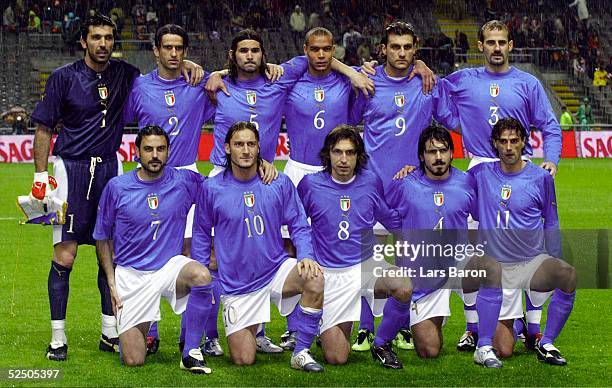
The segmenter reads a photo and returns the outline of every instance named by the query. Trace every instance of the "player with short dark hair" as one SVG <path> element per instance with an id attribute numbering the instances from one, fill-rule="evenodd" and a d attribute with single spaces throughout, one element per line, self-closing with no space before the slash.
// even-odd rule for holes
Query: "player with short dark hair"
<path id="1" fill-rule="evenodd" d="M 92 235 L 97 205 L 103 189 L 109 179 L 121 173 L 121 165 L 118 161 L 116 153 L 121 143 L 123 124 L 122 111 L 133 82 L 140 75 L 137 68 L 123 61 L 111 59 L 117 29 L 110 18 L 97 14 L 86 19 L 82 28 L 81 45 L 84 51 L 84 58 L 55 70 L 48 79 L 43 97 L 32 114 L 32 120 L 38 124 L 34 140 L 35 173 L 32 194 L 36 200 L 44 200 L 47 195 L 48 178 L 47 164 L 53 130 L 60 122 L 62 126 L 53 150 L 55 156 L 54 173 L 59 183 L 58 198 L 69 203 L 64 226 L 54 226 L 53 238 L 54 250 L 52 265 L 49 273 L 48 288 L 51 312 L 52 339 L 47 351 L 47 359 L 63 361 L 67 359 L 67 339 L 64 331 L 70 274 L 78 249 L 78 244 L 94 245 Z M 116 326 L 104 273 L 100 268 L 98 274 L 98 286 L 101 294 L 102 316 L 102 334 L 99 346 L 101 350 L 113 352 L 119 350 Z M 196 71 L 193 78 L 194 83 L 201 76 Z M 192 62 L 190 69 L 197 70 Z"/>
<path id="2" fill-rule="evenodd" d="M 236 122 L 228 130 L 224 141 L 226 167 L 224 172 L 206 180 L 197 203 L 191 254 L 203 263 L 209 262 L 212 242 L 211 230 L 214 226 L 215 240 L 215 254 L 218 265 L 219 278 L 224 292 L 221 298 L 225 328 L 232 361 L 239 365 L 249 365 L 255 363 L 256 351 L 256 335 L 258 326 L 270 319 L 270 299 L 274 301 L 282 315 L 287 316 L 294 308 L 298 309 L 298 339 L 291 361 L 292 368 L 315 372 L 322 372 L 324 368 L 311 357 L 309 350 L 312 342 L 318 331 L 323 299 L 323 277 L 320 267 L 312 258 L 311 231 L 295 188 L 287 176 L 282 174 L 269 185 L 265 185 L 256 174 L 261 161 L 258 132 L 254 123 Z M 297 248 L 298 260 L 289 257 L 284 249 L 280 229 L 283 224 L 288 225 L 294 243 Z"/>
<path id="3" fill-rule="evenodd" d="M 404 179 L 394 181 L 387 193 L 388 203 L 399 211 L 402 221 L 402 230 L 408 241 L 459 246 L 468 244 L 468 215 L 476 210 L 477 194 L 472 177 L 452 166 L 454 145 L 449 132 L 445 129 L 432 124 L 421 133 L 418 143 L 420 168 Z M 427 256 L 411 262 L 404 260 L 407 266 L 415 269 L 413 300 L 410 319 L 411 329 L 417 353 L 420 357 L 427 358 L 438 357 L 442 346 L 442 324 L 450 314 L 449 299 L 452 288 L 479 289 L 477 306 L 482 330 L 474 361 L 487 367 L 502 367 L 491 346 L 501 307 L 502 293 L 500 286 L 500 268 L 498 263 L 481 255 L 466 255 L 462 257 L 456 255 L 451 257 Z M 450 270 L 457 269 L 484 269 L 488 275 L 483 279 L 451 277 Z M 437 270 L 445 274 L 432 277 L 422 276 L 423 268 Z"/>
<path id="4" fill-rule="evenodd" d="M 332 130 L 326 137 L 320 153 L 324 172 L 306 175 L 297 187 L 307 215 L 311 218 L 316 259 L 323 269 L 325 280 L 323 315 L 320 328 L 320 336 L 323 353 L 327 362 L 333 364 L 344 364 L 348 361 L 352 324 L 359 319 L 362 297 L 369 304 L 377 316 L 383 317 L 371 349 L 374 359 L 386 368 L 401 369 L 403 365 L 392 349 L 391 342 L 396 336 L 402 324 L 410 313 L 411 283 L 408 277 L 392 277 L 384 271 L 397 271 L 397 268 L 372 256 L 376 240 L 372 229 L 377 220 L 393 230 L 400 226 L 397 211 L 389 209 L 384 199 L 382 184 L 376 175 L 365 168 L 368 159 L 363 141 L 356 126 L 340 125 Z"/>
<path id="5" fill-rule="evenodd" d="M 423 129 L 428 126 L 434 118 L 448 128 L 455 128 L 458 124 L 445 89 L 447 84 L 441 81 L 432 90 L 431 94 L 422 93 L 423 81 L 420 77 L 411 78 L 411 72 L 415 64 L 418 39 L 413 27 L 408 22 L 396 21 L 387 26 L 381 40 L 381 52 L 384 63 L 376 67 L 373 79 L 376 89 L 375 95 L 367 99 L 360 95 L 352 109 L 352 118 L 356 122 L 363 120 L 365 146 L 370 159 L 369 167 L 378 175 L 386 189 L 390 184 L 395 173 L 407 164 L 417 166 L 419 161 L 417 151 L 418 138 Z M 374 331 L 374 323 L 371 312 L 367 311 L 367 303 L 362 303 L 363 308 L 358 337 L 353 347 L 356 351 L 369 350 L 370 333 Z M 401 331 L 396 342 L 401 349 L 411 349 L 410 334 L 407 329 Z M 387 234 L 379 223 L 375 228 L 376 234 Z"/>
<path id="6" fill-rule="evenodd" d="M 575 298 L 576 274 L 573 267 L 560 259 L 561 251 L 557 205 L 553 177 L 545 170 L 521 158 L 525 151 L 528 132 L 519 119 L 505 118 L 498 121 L 493 128 L 491 140 L 495 154 L 501 160 L 490 163 L 481 163 L 469 170 L 476 182 L 478 190 L 478 207 L 479 233 L 487 242 L 488 253 L 502 263 L 504 295 L 504 308 L 508 317 L 522 317 L 522 304 L 520 290 L 525 289 L 534 307 L 541 307 L 553 291 L 548 308 L 547 322 L 543 335 L 536 338 L 534 345 L 539 360 L 552 365 L 566 365 L 566 361 L 553 344 L 563 327 L 572 310 Z M 511 357 L 515 339 L 513 319 L 501 316 L 493 342 L 502 357 Z"/>
<path id="7" fill-rule="evenodd" d="M 472 156 L 469 169 L 481 162 L 498 160 L 490 143 L 491 128 L 501 119 L 511 117 L 521 122 L 529 137 L 530 125 L 543 132 L 545 161 L 540 165 L 555 176 L 561 152 L 561 129 L 543 87 L 538 79 L 532 75 L 509 65 L 509 57 L 513 47 L 511 32 L 505 24 L 497 20 L 491 20 L 484 24 L 478 32 L 478 46 L 484 57 L 484 67 L 459 70 L 447 76 L 449 91 L 459 116 L 460 126 L 457 130 L 461 132 L 465 148 Z M 473 337 L 477 329 L 477 317 L 473 310 L 475 295 L 464 294 L 467 327 L 457 346 L 461 350 L 473 351 L 475 341 Z M 533 307 L 530 300 L 526 296 L 527 318 L 529 324 L 529 336 L 534 337 L 539 333 L 541 310 Z M 525 158 L 529 157 L 533 152 L 528 140 L 525 144 Z M 501 316 L 513 319 L 518 317 L 509 316 L 503 308 Z"/>
<path id="8" fill-rule="evenodd" d="M 190 208 L 197 198 L 199 187 L 204 178 L 199 173 L 184 169 L 166 168 L 170 147 L 168 134 L 160 126 L 147 126 L 139 131 L 136 140 L 136 152 L 141 166 L 130 173 L 111 179 L 105 188 L 100 200 L 96 226 L 93 234 L 100 257 L 101 264 L 106 273 L 111 296 L 113 310 L 118 319 L 118 329 L 123 364 L 130 366 L 139 366 L 144 364 L 147 351 L 146 335 L 152 322 L 160 320 L 160 298 L 165 297 L 178 315 L 185 310 L 184 319 L 186 323 L 186 343 L 179 367 L 195 373 L 211 373 L 205 362 L 199 347 L 203 332 L 203 323 L 206 319 L 211 305 L 210 275 L 205 266 L 181 254 L 186 218 Z"/>

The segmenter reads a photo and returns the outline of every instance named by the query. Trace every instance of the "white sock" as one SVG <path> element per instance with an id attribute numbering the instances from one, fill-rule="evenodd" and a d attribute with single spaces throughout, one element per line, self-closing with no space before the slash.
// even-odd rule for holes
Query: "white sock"
<path id="1" fill-rule="evenodd" d="M 101 315 L 102 329 L 102 334 L 109 338 L 114 338 L 118 337 L 117 325 L 117 321 L 115 316 L 111 316 L 103 314 Z"/>
<path id="2" fill-rule="evenodd" d="M 528 323 L 536 324 L 540 324 L 542 315 L 542 310 L 538 309 L 539 310 L 530 310 L 526 311 L 526 319 Z"/>
<path id="3" fill-rule="evenodd" d="M 62 346 L 67 343 L 67 338 L 65 334 L 65 320 L 51 320 L 52 335 L 51 342 L 51 348 L 58 348 Z"/>

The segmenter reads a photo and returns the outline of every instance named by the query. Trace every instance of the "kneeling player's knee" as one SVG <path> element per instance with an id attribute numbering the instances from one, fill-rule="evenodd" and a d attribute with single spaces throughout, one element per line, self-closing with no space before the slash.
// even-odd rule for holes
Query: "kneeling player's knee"
<path id="1" fill-rule="evenodd" d="M 128 355 L 124 354 L 123 357 L 123 364 L 129 367 L 138 367 L 144 365 L 145 361 L 145 357 L 143 355 L 142 357 L 137 355 Z"/>
<path id="2" fill-rule="evenodd" d="M 441 346 L 440 345 L 432 344 L 428 344 L 421 346 L 417 346 L 416 348 L 418 356 L 422 358 L 437 358 L 439 355 Z"/>
<path id="3" fill-rule="evenodd" d="M 576 287 L 577 276 L 576 275 L 576 271 L 574 267 L 566 263 L 559 272 L 560 279 L 561 281 L 558 288 L 560 288 L 567 292 L 573 292 Z"/>
<path id="4" fill-rule="evenodd" d="M 410 286 L 403 286 L 393 290 L 392 295 L 395 299 L 402 303 L 408 303 L 411 299 L 412 294 L 412 290 Z"/>
<path id="5" fill-rule="evenodd" d="M 501 358 L 508 358 L 512 357 L 514 345 L 506 344 L 497 347 L 497 355 Z"/>
<path id="6" fill-rule="evenodd" d="M 322 294 L 324 289 L 324 279 L 322 275 L 312 278 L 308 278 L 304 283 L 304 291 L 314 294 Z"/>
<path id="7" fill-rule="evenodd" d="M 348 352 L 344 353 L 340 352 L 325 352 L 324 356 L 327 363 L 331 365 L 343 365 L 347 363 L 348 361 Z"/>
<path id="8" fill-rule="evenodd" d="M 202 269 L 198 268 L 198 270 L 194 271 L 192 278 L 193 287 L 194 286 L 205 286 L 210 284 L 212 280 L 212 278 L 210 274 L 207 269 L 203 267 Z"/>
<path id="9" fill-rule="evenodd" d="M 254 365 L 256 359 L 255 354 L 235 354 L 237 355 L 232 354 L 232 360 L 235 365 L 242 366 Z"/>

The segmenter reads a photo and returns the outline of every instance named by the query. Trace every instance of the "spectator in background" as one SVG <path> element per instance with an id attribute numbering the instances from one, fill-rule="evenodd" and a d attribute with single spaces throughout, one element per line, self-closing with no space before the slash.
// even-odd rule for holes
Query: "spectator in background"
<path id="1" fill-rule="evenodd" d="M 607 81 L 608 75 L 606 71 L 603 66 L 603 64 L 601 61 L 595 69 L 593 76 L 593 86 L 599 87 L 598 88 L 600 92 L 604 91 L 604 90 L 607 85 Z"/>
<path id="2" fill-rule="evenodd" d="M 51 9 L 51 19 L 52 23 L 51 28 L 51 33 L 62 33 L 62 29 L 64 25 L 64 16 L 65 14 L 61 8 L 60 0 L 54 0 Z"/>
<path id="3" fill-rule="evenodd" d="M 585 60 L 582 56 L 574 58 L 573 63 L 573 69 L 574 75 L 577 79 L 581 79 L 584 75 L 586 72 L 586 65 Z"/>
<path id="4" fill-rule="evenodd" d="M 294 10 L 290 16 L 290 23 L 292 35 L 294 43 L 296 50 L 300 51 L 302 47 L 304 31 L 306 27 L 306 23 L 305 16 L 301 9 L 299 5 L 296 5 Z"/>
<path id="5" fill-rule="evenodd" d="M 65 19 L 61 32 L 65 47 L 67 48 L 71 56 L 75 56 L 75 48 L 80 37 L 80 26 L 81 28 L 80 18 L 76 17 L 73 12 L 69 12 Z"/>
<path id="6" fill-rule="evenodd" d="M 560 117 L 560 126 L 562 130 L 573 130 L 573 121 L 571 113 L 568 111 L 566 106 L 561 106 L 562 113 Z"/>
<path id="7" fill-rule="evenodd" d="M 5 9 L 3 13 L 3 27 L 5 31 L 10 32 L 16 32 L 17 28 L 17 22 L 16 24 L 15 13 L 10 3 Z"/>
<path id="8" fill-rule="evenodd" d="M 39 16 L 32 10 L 30 10 L 29 13 L 29 18 L 27 30 L 30 33 L 40 33 L 41 31 L 41 21 Z"/>
<path id="9" fill-rule="evenodd" d="M 593 118 L 592 108 L 589 101 L 589 97 L 584 97 L 581 105 L 580 105 L 576 115 L 577 121 L 580 125 L 580 130 L 589 130 L 589 125 L 594 123 Z"/>
<path id="10" fill-rule="evenodd" d="M 146 23 L 149 33 L 153 33 L 157 30 L 158 22 L 158 17 L 156 12 L 153 6 L 149 6 L 148 10 L 146 14 Z"/>
<path id="11" fill-rule="evenodd" d="M 587 30 L 589 26 L 589 13 L 586 0 L 575 0 L 568 6 L 571 7 L 576 6 L 577 10 L 578 16 L 584 29 Z"/>
<path id="12" fill-rule="evenodd" d="M 612 56 L 609 57 L 609 62 L 607 66 L 606 67 L 607 76 L 609 80 L 612 79 Z"/>
<path id="13" fill-rule="evenodd" d="M 358 56 L 360 60 L 360 64 L 362 64 L 371 60 L 372 58 L 371 53 L 371 49 L 369 43 L 367 39 L 362 39 L 362 41 L 357 50 L 357 56 Z"/>
<path id="14" fill-rule="evenodd" d="M 442 32 L 440 32 L 437 43 L 438 53 L 438 58 L 442 72 L 445 75 L 449 74 L 451 70 L 454 65 L 454 61 L 453 42 L 451 38 L 447 36 Z"/>
<path id="15" fill-rule="evenodd" d="M 467 61 L 466 55 L 469 49 L 469 45 L 468 41 L 467 36 L 464 32 L 459 32 L 459 30 L 455 30 L 455 43 L 457 54 L 461 55 L 457 61 L 466 63 Z"/>
<path id="16" fill-rule="evenodd" d="M 309 30 L 316 27 L 321 27 L 321 21 L 318 13 L 314 12 L 312 12 L 309 17 L 308 24 L 308 28 Z"/>

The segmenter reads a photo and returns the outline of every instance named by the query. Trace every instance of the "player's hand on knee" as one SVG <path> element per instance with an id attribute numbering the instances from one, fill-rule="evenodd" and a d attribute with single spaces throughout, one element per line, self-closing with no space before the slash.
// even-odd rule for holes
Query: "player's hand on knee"
<path id="1" fill-rule="evenodd" d="M 322 274 L 321 268 L 317 262 L 311 259 L 306 258 L 297 263 L 298 274 L 304 279 L 317 277 Z"/>
<path id="2" fill-rule="evenodd" d="M 263 183 L 267 185 L 278 178 L 278 171 L 273 164 L 263 159 L 259 167 L 259 171 L 260 177 Z"/>
<path id="3" fill-rule="evenodd" d="M 117 316 L 122 308 L 123 308 L 122 303 L 116 291 L 114 284 L 113 285 L 109 284 L 109 290 L 110 290 L 112 306 L 114 315 Z"/>
<path id="4" fill-rule="evenodd" d="M 367 76 L 376 74 L 376 70 L 375 68 L 378 64 L 379 63 L 375 60 L 367 62 L 365 62 L 361 67 L 361 72 L 365 75 Z"/>
<path id="5" fill-rule="evenodd" d="M 205 85 L 205 90 L 211 102 L 215 105 L 217 104 L 217 100 L 216 95 L 217 91 L 221 90 L 225 95 L 230 96 L 230 94 L 222 78 L 226 75 L 224 71 L 216 71 L 211 73 Z"/>
<path id="6" fill-rule="evenodd" d="M 414 166 L 406 165 L 396 173 L 393 177 L 394 180 L 397 180 L 405 178 L 408 175 L 415 170 L 416 170 L 416 167 Z"/>
<path id="7" fill-rule="evenodd" d="M 191 86 L 195 86 L 201 82 L 204 77 L 204 72 L 203 68 L 199 65 L 189 60 L 185 60 L 182 67 L 181 71 L 186 80 Z"/>
<path id="8" fill-rule="evenodd" d="M 545 169 L 554 177 L 556 176 L 557 168 L 557 167 L 554 163 L 547 161 L 544 162 L 539 166 Z"/>
<path id="9" fill-rule="evenodd" d="M 267 77 L 269 81 L 274 82 L 278 81 L 282 76 L 284 73 L 284 68 L 281 66 L 276 64 L 268 63 L 267 64 L 266 73 L 266 77 Z"/>
<path id="10" fill-rule="evenodd" d="M 433 72 L 424 62 L 420 60 L 416 60 L 412 71 L 409 76 L 410 81 L 414 76 L 418 75 L 422 80 L 422 90 L 424 94 L 429 94 L 432 90 L 435 84 L 437 84 L 437 80 Z"/>

